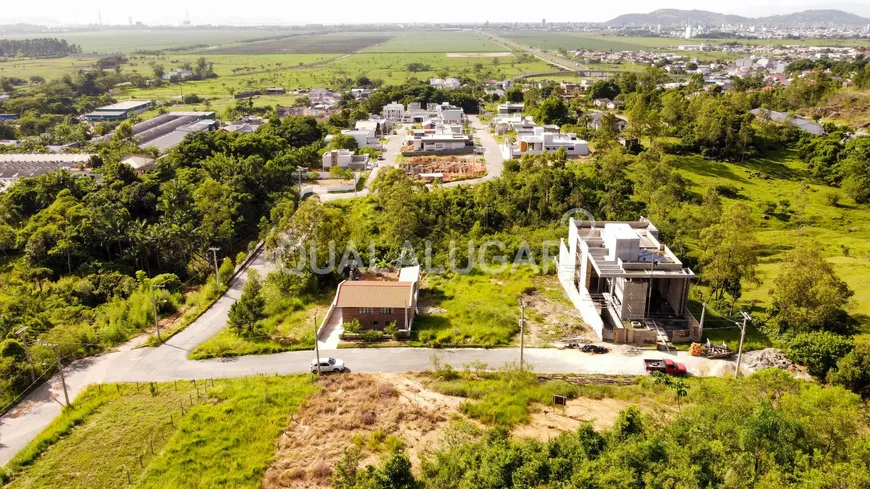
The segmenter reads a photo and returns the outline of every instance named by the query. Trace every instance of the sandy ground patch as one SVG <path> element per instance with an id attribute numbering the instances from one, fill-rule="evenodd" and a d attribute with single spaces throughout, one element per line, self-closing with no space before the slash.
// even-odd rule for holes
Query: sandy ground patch
<path id="1" fill-rule="evenodd" d="M 601 399 L 578 398 L 569 400 L 563 412 L 562 407 L 542 406 L 537 406 L 538 411 L 531 413 L 529 424 L 516 426 L 511 433 L 515 436 L 546 441 L 564 432 L 576 430 L 580 425 L 587 422 L 591 423 L 596 430 L 602 430 L 611 428 L 621 411 L 632 405 L 638 405 L 638 402 L 625 401 L 605 398 Z"/>
<path id="2" fill-rule="evenodd" d="M 511 56 L 511 52 L 463 52 L 461 53 L 446 53 L 446 57 L 457 58 L 474 58 L 497 57 L 506 57 Z"/>

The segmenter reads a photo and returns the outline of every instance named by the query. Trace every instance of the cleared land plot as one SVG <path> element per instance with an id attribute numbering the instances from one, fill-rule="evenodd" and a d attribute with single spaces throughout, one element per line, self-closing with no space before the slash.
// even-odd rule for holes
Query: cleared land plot
<path id="1" fill-rule="evenodd" d="M 421 314 L 416 317 L 414 324 L 420 342 L 437 346 L 459 345 L 464 346 L 502 346 L 517 343 L 516 337 L 519 332 L 519 297 L 541 295 L 547 298 L 547 309 L 542 308 L 539 313 L 530 311 L 527 317 L 530 330 L 540 332 L 533 337 L 536 344 L 544 344 L 555 339 L 549 333 L 553 325 L 543 323 L 554 320 L 565 321 L 564 313 L 569 309 L 570 303 L 564 296 L 555 276 L 535 274 L 531 267 L 521 266 L 514 273 L 509 270 L 492 275 L 477 271 L 466 274 L 431 275 L 426 278 L 420 293 L 420 304 Z M 566 310 L 554 311 L 554 305 L 566 305 Z"/>
<path id="2" fill-rule="evenodd" d="M 59 78 L 66 74 L 83 69 L 91 68 L 94 63 L 100 58 L 96 56 L 85 56 L 79 55 L 74 57 L 55 58 L 45 59 L 17 59 L 0 62 L 0 77 L 18 77 L 26 80 L 31 76 L 41 76 L 48 80 Z"/>
<path id="3" fill-rule="evenodd" d="M 402 53 L 447 53 L 470 52 L 503 52 L 506 48 L 473 32 L 459 31 L 435 31 L 433 32 L 413 32 L 401 33 L 389 41 L 365 50 L 369 52 Z"/>
<path id="4" fill-rule="evenodd" d="M 132 384 L 92 386 L 75 401 L 75 408 L 60 416 L 12 462 L 16 468 L 10 488 L 159 488 L 163 489 L 231 487 L 236 488 L 258 488 L 275 447 L 275 442 L 299 404 L 317 389 L 308 376 L 292 376 L 208 381 L 168 383 L 136 386 Z M 21 464 L 25 455 L 29 457 L 27 464 Z"/>
<path id="5" fill-rule="evenodd" d="M 513 55 L 509 52 L 501 52 L 503 53 L 489 52 L 480 53 L 472 52 L 465 53 L 446 53 L 446 57 L 457 58 L 469 58 L 492 57 L 507 57 Z"/>
<path id="6" fill-rule="evenodd" d="M 111 53 L 121 52 L 127 53 L 139 50 L 152 50 L 205 44 L 210 46 L 255 39 L 294 34 L 300 32 L 287 29 L 265 29 L 261 28 L 243 29 L 239 28 L 223 29 L 182 29 L 145 29 L 87 32 L 66 32 L 34 34 L 3 35 L 7 39 L 28 39 L 40 37 L 53 37 L 65 39 L 70 43 L 80 45 L 84 52 Z"/>
<path id="7" fill-rule="evenodd" d="M 301 35 L 271 40 L 233 45 L 206 50 L 202 53 L 231 54 L 276 54 L 280 53 L 297 54 L 326 53 L 351 53 L 390 40 L 394 35 L 387 33 L 330 33 L 332 34 L 306 35 Z"/>

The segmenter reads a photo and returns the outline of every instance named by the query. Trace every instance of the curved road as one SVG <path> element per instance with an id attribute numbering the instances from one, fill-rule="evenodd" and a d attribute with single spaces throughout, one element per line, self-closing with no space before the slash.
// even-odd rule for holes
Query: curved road
<path id="1" fill-rule="evenodd" d="M 74 362 L 64 369 L 70 395 L 73 399 L 90 384 L 122 382 L 145 382 L 237 377 L 261 374 L 297 374 L 307 372 L 313 352 L 303 351 L 225 359 L 195 361 L 187 359 L 188 353 L 225 327 L 229 306 L 239 298 L 246 277 L 246 272 L 209 310 L 184 330 L 159 347 L 118 351 Z M 430 356 L 435 353 L 442 357 L 442 363 L 450 363 L 457 368 L 476 359 L 496 368 L 519 359 L 519 348 L 472 349 L 390 348 L 388 356 L 383 349 L 344 349 L 340 351 L 321 350 L 321 355 L 340 355 L 351 371 L 376 373 L 389 372 L 424 371 L 431 368 Z M 60 379 L 57 375 L 32 393 L 15 409 L 0 419 L 0 464 L 4 464 L 45 428 L 61 411 L 63 395 Z M 645 373 L 641 357 L 634 357 L 615 350 L 608 355 L 592 356 L 575 350 L 537 349 L 527 348 L 524 354 L 525 361 L 541 373 L 596 373 L 638 375 Z M 692 357 L 681 351 L 677 356 L 695 375 L 708 375 L 719 371 L 722 364 L 732 362 Z M 274 267 L 261 252 L 249 266 L 264 274 Z M 663 353 L 645 352 L 644 357 L 665 358 Z"/>

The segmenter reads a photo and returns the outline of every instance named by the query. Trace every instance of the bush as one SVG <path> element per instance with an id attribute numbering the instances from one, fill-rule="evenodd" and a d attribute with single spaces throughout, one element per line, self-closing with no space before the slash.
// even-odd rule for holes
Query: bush
<path id="1" fill-rule="evenodd" d="M 362 340 L 366 342 L 375 342 L 382 341 L 384 337 L 380 331 L 374 330 L 367 330 L 362 333 Z"/>
<path id="2" fill-rule="evenodd" d="M 394 339 L 399 340 L 399 331 L 395 321 L 388 323 L 384 330 L 384 333 L 390 336 Z"/>
<path id="3" fill-rule="evenodd" d="M 360 323 L 358 319 L 354 319 L 351 321 L 343 323 L 343 329 L 345 333 L 353 334 L 357 334 L 361 331 L 361 327 Z"/>
<path id="4" fill-rule="evenodd" d="M 830 370 L 836 366 L 838 361 L 845 356 L 853 349 L 854 345 L 851 338 L 826 331 L 798 334 L 790 341 L 786 350 L 786 354 L 789 359 L 799 364 L 807 366 L 810 374 L 823 379 Z"/>
<path id="5" fill-rule="evenodd" d="M 235 269 L 229 257 L 226 257 L 222 262 L 219 271 L 219 279 L 222 285 L 228 287 L 230 279 L 231 279 Z"/>
<path id="6" fill-rule="evenodd" d="M 836 189 L 828 189 L 824 191 L 823 196 L 825 200 L 828 205 L 836 207 L 839 203 L 841 196 L 840 191 Z"/>

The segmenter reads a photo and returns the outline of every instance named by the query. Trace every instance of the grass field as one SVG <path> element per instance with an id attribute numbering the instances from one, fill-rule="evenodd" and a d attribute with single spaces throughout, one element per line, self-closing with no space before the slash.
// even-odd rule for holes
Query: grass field
<path id="1" fill-rule="evenodd" d="M 428 31 L 424 32 L 412 32 L 398 33 L 393 39 L 365 50 L 369 52 L 402 53 L 436 53 L 459 52 L 502 52 L 506 51 L 505 47 L 481 36 L 474 32 L 461 31 L 433 32 Z"/>
<path id="2" fill-rule="evenodd" d="M 386 42 L 393 38 L 393 34 L 382 32 L 365 33 L 361 32 L 339 33 L 298 35 L 277 39 L 236 44 L 211 48 L 202 52 L 207 53 L 246 55 L 251 54 L 293 54 L 330 53 L 344 54 L 358 51 L 377 44 Z"/>
<path id="3" fill-rule="evenodd" d="M 75 407 L 59 417 L 33 442 L 10 463 L 15 469 L 15 476 L 8 488 L 159 488 L 163 489 L 231 487 L 236 488 L 257 488 L 276 448 L 275 442 L 299 404 L 317 389 L 306 375 L 289 377 L 260 377 L 207 382 L 199 381 L 196 388 L 189 381 L 155 384 L 153 392 L 147 384 L 137 388 L 131 384 L 91 387 L 76 400 Z M 25 455 L 29 463 L 21 465 Z M 186 414 L 181 414 L 182 403 Z"/>
<path id="4" fill-rule="evenodd" d="M 153 50 L 204 44 L 213 46 L 242 41 L 297 34 L 301 31 L 291 29 L 239 28 L 215 29 L 196 28 L 180 29 L 145 29 L 113 30 L 86 32 L 59 32 L 55 33 L 2 35 L 7 39 L 28 39 L 36 37 L 54 37 L 67 40 L 68 43 L 80 45 L 84 53 L 114 53 L 119 52 L 128 53 L 138 50 Z"/>
<path id="5" fill-rule="evenodd" d="M 739 190 L 739 200 L 751 206 L 758 223 L 757 238 L 762 246 L 759 268 L 760 286 L 746 286 L 741 304 L 756 303 L 756 313 L 769 306 L 769 292 L 782 260 L 802 240 L 812 240 L 816 242 L 837 273 L 855 291 L 852 312 L 862 320 L 866 329 L 870 328 L 870 225 L 867 221 L 868 206 L 855 204 L 844 197 L 837 206 L 827 203 L 825 194 L 830 188 L 811 179 L 794 151 L 783 151 L 768 157 L 748 160 L 742 164 L 705 160 L 696 155 L 678 158 L 678 169 L 691 182 L 690 191 L 701 194 L 707 185 L 732 185 Z M 782 207 L 786 203 L 792 212 L 777 212 L 768 220 L 761 219 L 762 211 L 769 203 Z M 804 182 L 810 184 L 802 219 L 795 210 L 801 198 L 801 188 Z M 753 177 L 759 171 L 763 178 Z"/>
<path id="6" fill-rule="evenodd" d="M 554 276 L 535 274 L 531 267 L 521 266 L 514 273 L 510 270 L 492 275 L 476 270 L 464 275 L 453 274 L 429 275 L 424 282 L 420 297 L 421 307 L 431 307 L 444 313 L 417 315 L 414 325 L 421 343 L 439 346 L 455 345 L 464 346 L 502 346 L 514 344 L 519 331 L 519 312 L 518 299 L 525 294 L 551 289 L 551 282 L 556 280 Z M 551 300 L 565 301 L 559 289 L 555 294 L 547 294 Z"/>
<path id="7" fill-rule="evenodd" d="M 707 44 L 716 45 L 730 42 L 734 40 L 693 38 L 689 40 L 678 38 L 618 36 L 598 34 L 547 32 L 499 32 L 498 35 L 520 43 L 548 50 L 566 49 L 565 50 L 583 49 L 601 51 L 629 51 L 661 49 L 686 44 Z M 738 40 L 743 45 L 794 45 L 817 46 L 866 46 L 870 45 L 867 41 L 858 39 L 840 40 L 818 39 L 785 40 L 768 39 Z M 724 53 L 713 53 L 719 55 Z"/>

